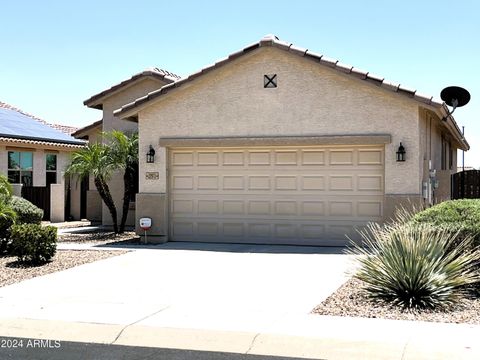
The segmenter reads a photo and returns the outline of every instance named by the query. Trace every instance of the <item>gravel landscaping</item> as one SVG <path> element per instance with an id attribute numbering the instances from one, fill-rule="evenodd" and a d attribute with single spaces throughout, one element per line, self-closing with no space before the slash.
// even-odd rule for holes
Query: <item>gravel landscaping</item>
<path id="1" fill-rule="evenodd" d="M 112 244 L 118 245 L 125 244 L 139 244 L 140 240 L 139 236 L 134 233 L 133 231 L 125 232 L 122 234 L 115 234 L 114 232 L 108 231 L 90 230 L 90 231 L 70 233 L 58 233 L 58 242 L 69 243 L 77 243 L 97 245 Z"/>
<path id="2" fill-rule="evenodd" d="M 73 250 L 57 250 L 56 254 L 50 262 L 40 266 L 27 266 L 16 261 L 16 257 L 0 257 L 0 287 L 8 285 L 28 279 L 67 269 L 69 268 L 123 254 L 128 251 L 108 251 L 86 250 L 79 251 Z"/>
<path id="3" fill-rule="evenodd" d="M 409 312 L 403 311 L 399 308 L 371 301 L 364 290 L 362 281 L 353 278 L 348 281 L 333 294 L 313 310 L 313 313 L 321 315 L 346 316 L 355 317 L 380 318 L 402 320 L 409 320 L 439 322 L 458 323 L 480 324 L 480 298 L 469 299 L 447 311 L 433 311 Z"/>

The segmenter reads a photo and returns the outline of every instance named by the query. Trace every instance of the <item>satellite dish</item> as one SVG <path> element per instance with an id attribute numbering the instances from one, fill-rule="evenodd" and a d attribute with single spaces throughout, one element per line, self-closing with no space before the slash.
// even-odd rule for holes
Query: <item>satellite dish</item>
<path id="1" fill-rule="evenodd" d="M 467 104 L 470 100 L 470 93 L 466 89 L 456 86 L 445 87 L 441 92 L 441 99 L 448 105 L 452 107 L 452 111 L 451 111 L 441 120 L 446 121 L 449 116 L 453 114 L 453 113 L 457 107 L 461 107 Z"/>
<path id="2" fill-rule="evenodd" d="M 456 86 L 445 87 L 441 92 L 441 98 L 447 105 L 451 106 L 455 109 L 457 107 L 461 107 L 467 104 L 470 100 L 470 93 L 466 89 Z"/>

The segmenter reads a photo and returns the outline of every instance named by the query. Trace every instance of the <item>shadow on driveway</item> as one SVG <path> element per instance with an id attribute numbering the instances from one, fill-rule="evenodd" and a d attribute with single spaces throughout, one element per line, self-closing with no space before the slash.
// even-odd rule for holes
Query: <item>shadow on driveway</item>
<path id="1" fill-rule="evenodd" d="M 111 243 L 97 246 L 104 248 L 114 247 L 116 248 L 120 247 L 130 249 L 147 249 L 170 250 L 190 250 L 199 251 L 220 252 L 243 253 L 268 253 L 291 254 L 344 254 L 347 248 L 343 247 L 330 247 L 308 246 L 276 245 L 246 244 L 217 243 L 183 242 L 168 242 L 164 244 L 152 245 L 147 245 L 139 244 L 135 245 L 120 241 L 120 242 Z"/>

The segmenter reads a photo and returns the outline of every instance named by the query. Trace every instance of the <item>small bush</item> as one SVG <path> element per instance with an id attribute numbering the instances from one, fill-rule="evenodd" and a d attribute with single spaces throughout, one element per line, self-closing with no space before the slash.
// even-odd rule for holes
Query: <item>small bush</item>
<path id="1" fill-rule="evenodd" d="M 13 209 L 17 214 L 16 224 L 40 224 L 43 218 L 43 210 L 34 205 L 29 201 L 21 197 L 13 196 L 10 202 L 10 204 Z"/>
<path id="2" fill-rule="evenodd" d="M 467 237 L 461 241 L 457 241 L 458 234 L 445 227 L 437 228 L 423 224 L 408 225 L 399 223 L 382 227 L 376 224 L 369 225 L 368 230 L 361 233 L 366 247 L 355 246 L 352 253 L 360 256 L 358 260 L 360 267 L 354 276 L 367 284 L 366 290 L 373 299 L 379 299 L 395 305 L 410 309 L 437 308 L 446 308 L 454 304 L 468 294 L 467 286 L 480 282 L 480 276 L 476 267 L 480 255 L 480 251 L 471 245 L 472 237 Z M 453 248 L 452 243 L 457 243 Z"/>
<path id="3" fill-rule="evenodd" d="M 434 206 L 419 212 L 412 217 L 411 223 L 416 224 L 427 224 L 439 228 L 447 229 L 453 234 L 459 232 L 459 240 L 468 237 L 473 237 L 475 245 L 480 245 L 480 200 L 474 199 L 462 199 L 458 200 L 446 201 Z"/>
<path id="4" fill-rule="evenodd" d="M 57 231 L 56 227 L 50 226 L 42 227 L 41 225 L 33 224 L 23 224 L 19 225 L 13 225 L 11 228 L 11 241 L 12 239 L 11 251 L 12 255 L 17 256 L 19 262 L 23 262 L 30 263 L 34 265 L 41 264 L 49 261 L 54 256 L 56 251 Z"/>

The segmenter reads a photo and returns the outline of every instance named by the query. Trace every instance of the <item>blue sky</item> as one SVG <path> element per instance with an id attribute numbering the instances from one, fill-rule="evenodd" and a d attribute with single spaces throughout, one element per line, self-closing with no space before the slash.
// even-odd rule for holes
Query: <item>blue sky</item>
<path id="1" fill-rule="evenodd" d="M 11 104 L 52 122 L 82 126 L 100 119 L 102 112 L 84 107 L 83 100 L 147 67 L 157 66 L 182 75 L 186 75 L 271 33 L 285 40 L 379 75 L 425 93 L 437 96 L 444 87 L 457 84 L 470 90 L 473 99 L 467 106 L 456 111 L 455 117 L 459 125 L 465 125 L 467 139 L 473 149 L 466 154 L 466 165 L 480 166 L 480 124 L 477 120 L 480 112 L 480 1 L 370 1 L 248 1 L 99 1 L 32 1 L 3 1 L 0 31 L 2 42 L 0 53 L 0 100 Z"/>

